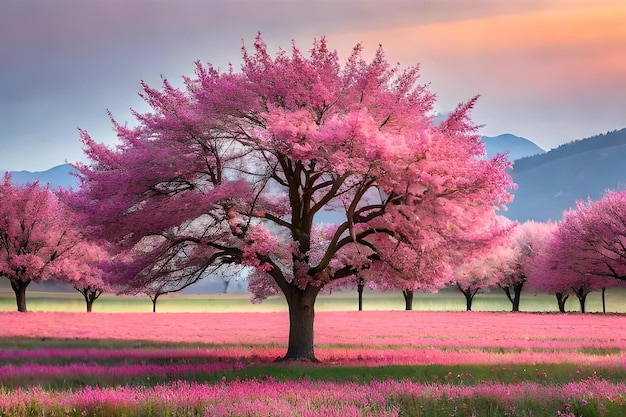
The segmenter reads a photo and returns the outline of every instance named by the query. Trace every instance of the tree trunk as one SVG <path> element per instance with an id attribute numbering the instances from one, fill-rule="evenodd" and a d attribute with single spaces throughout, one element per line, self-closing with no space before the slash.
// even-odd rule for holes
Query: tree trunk
<path id="1" fill-rule="evenodd" d="M 31 280 L 25 281 L 10 278 L 12 288 L 16 296 L 17 312 L 27 312 L 26 301 L 26 287 L 30 284 Z"/>
<path id="2" fill-rule="evenodd" d="M 602 288 L 601 297 L 602 295 L 602 309 L 604 314 L 606 314 L 606 303 L 605 296 L 606 288 Z"/>
<path id="3" fill-rule="evenodd" d="M 405 302 L 405 311 L 409 311 L 413 310 L 413 300 L 414 292 L 411 290 L 406 289 L 408 290 L 403 290 L 403 294 Z"/>
<path id="4" fill-rule="evenodd" d="M 150 298 L 152 302 L 152 312 L 155 313 L 156 311 L 156 306 L 157 300 L 160 294 L 161 293 L 157 293 L 152 296 L 153 295 L 149 295 Z"/>
<path id="5" fill-rule="evenodd" d="M 565 295 L 562 293 L 556 293 L 555 295 L 556 297 L 559 310 L 559 312 L 564 313 L 565 313 L 565 304 L 569 296 L 570 295 Z"/>
<path id="6" fill-rule="evenodd" d="M 577 291 L 574 291 L 579 301 L 580 305 L 580 311 L 581 313 L 585 313 L 586 307 L 585 309 L 586 300 L 588 293 L 581 289 Z"/>
<path id="7" fill-rule="evenodd" d="M 85 297 L 86 303 L 86 311 L 87 313 L 91 313 L 92 312 L 93 302 L 89 297 Z"/>
<path id="8" fill-rule="evenodd" d="M 89 287 L 85 289 L 84 290 L 83 294 L 86 301 L 86 304 L 87 312 L 92 312 L 92 308 L 93 304 L 99 297 L 103 292 L 102 289 Z"/>
<path id="9" fill-rule="evenodd" d="M 465 297 L 466 301 L 466 311 L 471 311 L 472 307 L 473 298 L 477 293 L 479 289 L 480 288 L 474 289 L 470 287 L 466 289 L 464 289 L 459 285 L 457 283 L 457 287 L 462 293 Z"/>
<path id="10" fill-rule="evenodd" d="M 510 286 L 505 287 L 501 287 L 507 296 L 507 297 L 512 304 L 512 312 L 518 312 L 520 304 L 521 297 L 521 293 L 524 285 L 524 281 L 520 281 L 512 285 L 513 293 Z"/>
<path id="11" fill-rule="evenodd" d="M 580 297 L 579 296 L 580 306 L 580 311 L 581 313 L 585 313 L 586 311 L 586 300 L 587 294 L 585 294 Z"/>
<path id="12" fill-rule="evenodd" d="M 358 302 L 358 311 L 362 311 L 363 309 L 363 299 L 364 285 L 364 281 L 362 278 L 358 278 L 360 279 L 357 279 Z"/>
<path id="13" fill-rule="evenodd" d="M 521 291 L 520 289 L 520 293 L 516 293 L 512 306 L 512 312 L 519 312 L 520 304 L 520 299 Z"/>
<path id="14" fill-rule="evenodd" d="M 289 309 L 289 334 L 288 349 L 286 354 L 281 360 L 304 360 L 317 361 L 314 354 L 314 303 L 321 288 L 313 286 L 308 286 L 303 291 L 294 285 L 290 285 L 285 293 Z"/>
<path id="15" fill-rule="evenodd" d="M 103 291 L 100 289 L 89 286 L 85 287 L 76 287 L 75 285 L 74 289 L 75 289 L 82 294 L 85 300 L 86 304 L 86 310 L 88 313 L 92 311 L 93 304 L 95 300 L 97 300 Z"/>

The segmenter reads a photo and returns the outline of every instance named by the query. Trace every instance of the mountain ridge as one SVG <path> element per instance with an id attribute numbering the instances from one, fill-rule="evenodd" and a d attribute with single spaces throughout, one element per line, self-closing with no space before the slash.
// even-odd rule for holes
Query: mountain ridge
<path id="1" fill-rule="evenodd" d="M 518 172 L 536 167 L 543 164 L 565 157 L 580 153 L 621 145 L 626 145 L 626 128 L 615 130 L 589 137 L 568 142 L 561 145 L 541 155 L 535 155 L 527 156 L 514 161 L 514 169 Z"/>
<path id="2" fill-rule="evenodd" d="M 545 153 L 545 150 L 540 147 L 530 140 L 510 133 L 506 133 L 494 137 L 482 136 L 482 139 L 485 145 L 487 156 L 492 157 L 498 154 L 507 154 L 510 162 L 513 162 L 521 158 L 530 157 L 533 155 Z"/>
<path id="3" fill-rule="evenodd" d="M 62 164 L 43 171 L 10 171 L 13 183 L 23 185 L 39 181 L 41 185 L 50 184 L 51 189 L 60 187 L 76 189 L 78 185 L 78 178 L 74 175 L 76 172 L 72 166 L 68 164 Z M 3 171 L 3 176 L 6 171 Z"/>
<path id="4" fill-rule="evenodd" d="M 562 218 L 563 211 L 575 207 L 576 201 L 590 198 L 594 200 L 601 198 L 608 189 L 619 190 L 626 188 L 626 172 L 623 168 L 623 163 L 626 159 L 626 144 L 624 144 L 565 155 L 561 155 L 553 160 L 527 169 L 517 170 L 515 164 L 511 174 L 514 181 L 518 186 L 517 190 L 512 190 L 516 198 L 507 206 L 507 210 L 501 214 L 514 220 L 523 221 L 532 220 L 539 221 L 558 220 Z"/>

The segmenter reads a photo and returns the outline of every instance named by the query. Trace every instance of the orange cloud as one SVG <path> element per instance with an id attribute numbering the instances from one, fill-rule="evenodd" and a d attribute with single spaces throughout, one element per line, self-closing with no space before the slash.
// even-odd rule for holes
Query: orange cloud
<path id="1" fill-rule="evenodd" d="M 391 61 L 399 60 L 403 64 L 409 65 L 420 62 L 426 82 L 431 80 L 439 93 L 442 87 L 464 98 L 477 94 L 502 94 L 504 89 L 519 98 L 552 93 L 569 95 L 573 89 L 587 91 L 600 89 L 614 94 L 616 86 L 626 87 L 626 4 L 619 2 L 574 3 L 570 1 L 559 7 L 553 3 L 552 7 L 527 12 L 462 20 L 448 21 L 360 33 L 339 34 L 340 42 L 346 46 L 354 39 L 360 40 L 369 51 L 382 43 Z"/>

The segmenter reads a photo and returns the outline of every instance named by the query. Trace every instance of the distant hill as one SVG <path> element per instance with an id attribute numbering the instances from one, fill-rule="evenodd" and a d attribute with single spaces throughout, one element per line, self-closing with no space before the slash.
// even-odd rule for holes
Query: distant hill
<path id="1" fill-rule="evenodd" d="M 508 211 L 502 214 L 510 218 L 521 221 L 531 220 L 544 221 L 549 219 L 560 220 L 564 210 L 574 207 L 577 199 L 600 199 L 606 190 L 626 189 L 626 128 L 588 138 L 575 141 L 562 145 L 546 153 L 520 159 L 515 161 L 512 173 L 513 180 L 518 184 L 518 189 L 514 191 L 515 199 L 508 207 Z"/>
<path id="2" fill-rule="evenodd" d="M 514 170 L 518 172 L 526 170 L 566 157 L 587 152 L 615 146 L 626 145 L 626 128 L 623 129 L 611 131 L 606 133 L 566 143 L 541 155 L 530 156 L 524 157 L 515 161 Z"/>
<path id="3" fill-rule="evenodd" d="M 500 154 L 508 153 L 509 161 L 513 162 L 519 159 L 539 154 L 544 154 L 545 150 L 541 148 L 531 141 L 527 139 L 510 134 L 503 134 L 495 137 L 491 137 L 483 136 L 482 138 L 486 148 L 487 154 L 490 157 Z"/>
<path id="4" fill-rule="evenodd" d="M 52 168 L 46 171 L 39 172 L 21 171 L 12 171 L 11 174 L 13 183 L 18 184 L 26 184 L 38 181 L 43 185 L 50 183 L 51 188 L 56 188 L 60 187 L 77 189 L 78 179 L 72 174 L 76 171 L 68 164 L 64 164 Z M 3 171 L 1 175 L 5 175 Z"/>

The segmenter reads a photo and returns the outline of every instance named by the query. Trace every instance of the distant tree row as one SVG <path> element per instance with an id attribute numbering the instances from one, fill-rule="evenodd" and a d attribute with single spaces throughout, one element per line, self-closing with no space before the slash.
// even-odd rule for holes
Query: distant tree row
<path id="1" fill-rule="evenodd" d="M 479 254 L 454 265 L 448 282 L 439 286 L 424 286 L 424 280 L 411 281 L 394 274 L 390 276 L 372 275 L 363 271 L 355 276 L 355 284 L 359 291 L 359 310 L 362 309 L 362 292 L 365 285 L 378 290 L 400 290 L 404 296 L 406 309 L 411 311 L 414 291 L 437 291 L 441 288 L 453 286 L 465 296 L 467 311 L 471 310 L 475 295 L 487 289 L 501 288 L 511 303 L 513 311 L 519 311 L 522 290 L 554 294 L 560 312 L 565 312 L 565 303 L 572 294 L 578 299 L 581 312 L 585 312 L 586 297 L 593 291 L 602 291 L 603 310 L 605 310 L 604 293 L 607 288 L 626 286 L 626 191 L 608 191 L 599 201 L 579 201 L 574 209 L 565 212 L 562 221 L 545 223 L 530 221 L 512 227 L 507 239 Z M 171 273 L 148 279 L 138 275 L 128 282 L 119 282 L 115 270 L 119 265 L 104 248 L 104 244 L 98 244 L 88 240 L 75 212 L 66 203 L 71 192 L 60 189 L 55 191 L 37 183 L 21 186 L 13 185 L 7 173 L 0 186 L 0 275 L 8 279 L 15 293 L 18 311 L 26 312 L 26 289 L 30 283 L 52 279 L 70 283 L 85 299 L 87 311 L 91 312 L 94 301 L 104 292 L 131 294 L 147 294 L 152 301 L 155 312 L 158 296 L 183 289 L 196 282 L 199 278 L 188 279 L 184 275 Z M 275 292 L 255 288 L 256 276 L 251 276 L 251 289 L 259 300 Z M 224 276 L 225 282 L 240 271 L 231 270 Z"/>
<path id="2" fill-rule="evenodd" d="M 512 311 L 519 311 L 522 289 L 555 295 L 559 311 L 565 312 L 565 303 L 571 295 L 575 295 L 579 302 L 581 312 L 585 312 L 586 297 L 592 292 L 602 291 L 603 312 L 606 308 L 604 294 L 606 288 L 626 287 L 626 191 L 607 191 L 604 197 L 596 201 L 579 201 L 575 208 L 565 212 L 562 221 L 554 223 L 545 223 L 530 221 L 516 226 L 509 243 L 495 248 L 488 254 L 474 258 L 455 269 L 451 283 L 463 293 L 467 302 L 467 310 L 471 310 L 473 297 L 481 291 L 489 288 L 500 287 L 512 304 Z"/>

